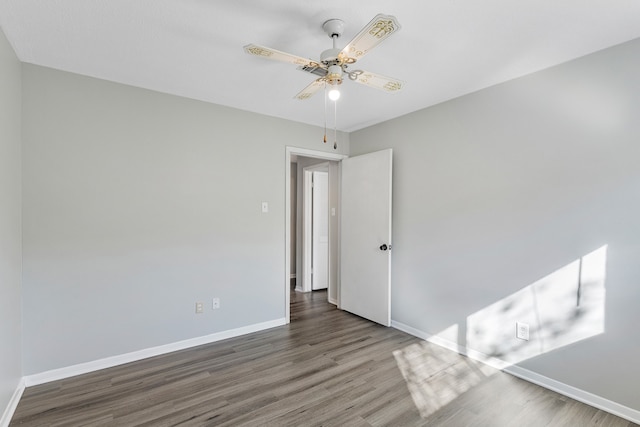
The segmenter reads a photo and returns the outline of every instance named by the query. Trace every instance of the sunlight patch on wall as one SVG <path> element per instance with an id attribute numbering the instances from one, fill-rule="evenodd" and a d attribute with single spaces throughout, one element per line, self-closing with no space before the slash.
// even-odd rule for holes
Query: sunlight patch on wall
<path id="1" fill-rule="evenodd" d="M 466 347 L 489 356 L 511 363 L 515 363 L 605 332 L 605 282 L 607 245 L 567 265 L 513 294 L 467 317 L 467 328 Z M 528 341 L 519 339 L 515 337 L 516 322 L 528 323 L 530 330 L 530 337 Z"/>

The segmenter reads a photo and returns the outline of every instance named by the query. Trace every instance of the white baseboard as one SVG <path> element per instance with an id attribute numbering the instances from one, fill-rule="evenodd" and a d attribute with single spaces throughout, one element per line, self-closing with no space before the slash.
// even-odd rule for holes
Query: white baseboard
<path id="1" fill-rule="evenodd" d="M 400 330 L 409 334 L 430 342 L 458 353 L 461 354 L 466 355 L 466 348 L 459 345 L 458 344 L 448 340 L 446 340 L 437 336 L 434 336 L 405 324 L 398 322 L 394 320 L 391 320 L 391 327 Z"/>
<path id="2" fill-rule="evenodd" d="M 479 361 L 517 377 L 568 397 L 638 424 L 640 424 L 640 411 L 625 406 L 591 393 L 563 383 L 518 366 L 467 348 L 449 340 L 432 335 L 402 323 L 392 320 L 391 327 L 402 331 L 475 360 Z"/>
<path id="3" fill-rule="evenodd" d="M 503 370 L 512 375 L 543 387 L 576 400 L 638 424 L 640 424 L 640 411 L 625 406 L 591 393 L 555 380 L 544 376 L 517 365 L 511 365 Z"/>
<path id="4" fill-rule="evenodd" d="M 336 299 L 328 298 L 328 301 L 329 303 L 334 305 L 337 306 L 337 301 Z"/>
<path id="5" fill-rule="evenodd" d="M 268 329 L 286 324 L 286 319 L 282 318 L 274 320 L 220 332 L 208 335 L 150 348 L 79 364 L 26 376 L 24 378 L 24 385 L 28 387 L 71 377 L 144 359 L 218 341 Z"/>
<path id="6" fill-rule="evenodd" d="M 0 419 L 0 427 L 8 427 L 10 422 L 17 407 L 21 397 L 25 389 L 25 383 L 24 379 L 20 379 L 16 389 L 13 394 L 9 402 Z"/>

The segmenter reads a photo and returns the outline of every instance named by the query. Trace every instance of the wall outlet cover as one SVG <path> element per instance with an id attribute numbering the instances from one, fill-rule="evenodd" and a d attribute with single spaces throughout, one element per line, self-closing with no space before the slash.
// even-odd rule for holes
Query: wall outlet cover
<path id="1" fill-rule="evenodd" d="M 516 322 L 516 338 L 523 340 L 529 340 L 529 324 L 521 322 Z"/>

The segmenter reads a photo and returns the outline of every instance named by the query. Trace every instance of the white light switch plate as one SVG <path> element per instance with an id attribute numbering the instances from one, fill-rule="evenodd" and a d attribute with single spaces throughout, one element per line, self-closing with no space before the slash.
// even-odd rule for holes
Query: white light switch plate
<path id="1" fill-rule="evenodd" d="M 268 202 L 264 201 L 266 202 L 262 202 L 261 209 L 262 209 L 262 213 L 268 213 L 269 209 Z"/>

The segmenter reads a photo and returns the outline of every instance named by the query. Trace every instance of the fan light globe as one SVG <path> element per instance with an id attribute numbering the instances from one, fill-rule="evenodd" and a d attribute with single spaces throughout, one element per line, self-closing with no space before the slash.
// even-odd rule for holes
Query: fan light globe
<path id="1" fill-rule="evenodd" d="M 332 88 L 328 93 L 328 98 L 333 101 L 337 101 L 340 97 L 340 91 L 336 88 Z"/>

